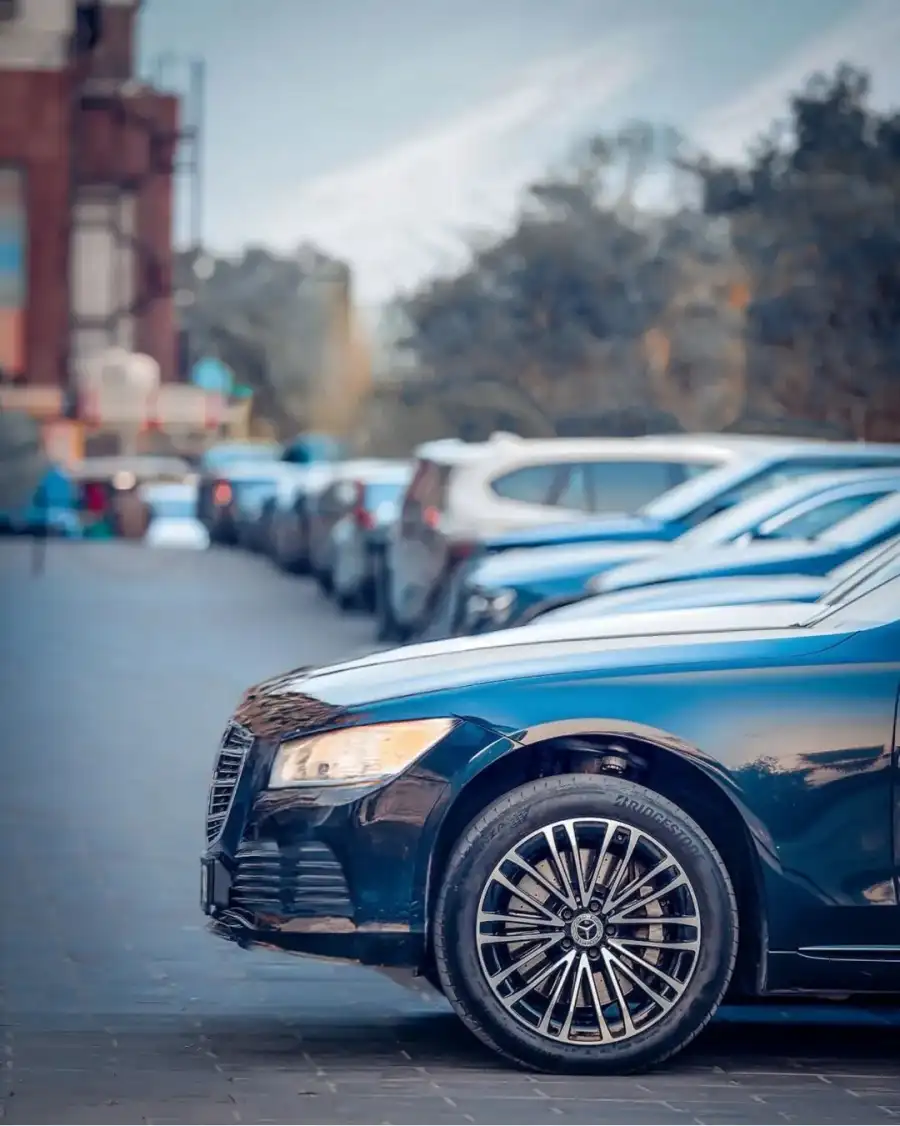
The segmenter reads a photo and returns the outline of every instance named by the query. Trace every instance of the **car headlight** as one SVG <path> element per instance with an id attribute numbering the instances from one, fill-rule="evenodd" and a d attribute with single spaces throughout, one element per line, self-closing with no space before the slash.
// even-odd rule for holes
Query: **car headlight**
<path id="1" fill-rule="evenodd" d="M 449 733 L 457 721 L 447 717 L 412 721 L 351 727 L 287 741 L 280 745 L 271 770 L 269 788 L 331 784 L 366 783 L 385 780 L 399 773 Z"/>
<path id="2" fill-rule="evenodd" d="M 516 598 L 515 591 L 506 589 L 491 592 L 479 591 L 471 594 L 466 601 L 466 618 L 467 624 L 472 625 L 483 619 L 488 619 L 494 624 L 500 625 L 510 617 Z"/>
<path id="3" fill-rule="evenodd" d="M 516 599 L 516 592 L 505 588 L 487 597 L 488 611 L 493 621 L 497 624 L 503 624 L 511 615 Z"/>

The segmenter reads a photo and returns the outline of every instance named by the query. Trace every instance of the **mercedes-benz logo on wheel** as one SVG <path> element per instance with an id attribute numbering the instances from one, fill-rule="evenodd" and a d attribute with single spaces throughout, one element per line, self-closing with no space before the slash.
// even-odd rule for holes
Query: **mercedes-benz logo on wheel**
<path id="1" fill-rule="evenodd" d="M 571 929 L 573 942 L 580 947 L 590 947 L 596 945 L 601 939 L 603 935 L 603 925 L 600 919 L 591 914 L 583 914 L 578 916 L 573 920 Z"/>

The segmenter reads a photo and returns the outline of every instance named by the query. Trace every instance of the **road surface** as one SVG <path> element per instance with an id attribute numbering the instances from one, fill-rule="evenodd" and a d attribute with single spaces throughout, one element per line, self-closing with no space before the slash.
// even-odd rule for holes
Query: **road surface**
<path id="1" fill-rule="evenodd" d="M 49 544 L 47 572 L 32 576 L 27 543 L 0 542 L 3 748 L 0 754 L 0 846 L 4 863 L 0 917 L 1 1120 L 5 1123 L 517 1123 L 870 1123 L 900 1121 L 900 1015 L 885 1007 L 868 1013 L 802 1006 L 759 1014 L 727 1013 L 666 1071 L 635 1079 L 558 1079 L 507 1071 L 465 1033 L 440 997 L 417 997 L 375 971 L 234 948 L 205 933 L 198 906 L 198 868 L 208 776 L 217 739 L 235 701 L 249 683 L 288 667 L 344 657 L 371 643 L 369 621 L 338 616 L 308 582 L 277 574 L 264 560 L 230 552 L 168 554 L 129 544 Z"/>

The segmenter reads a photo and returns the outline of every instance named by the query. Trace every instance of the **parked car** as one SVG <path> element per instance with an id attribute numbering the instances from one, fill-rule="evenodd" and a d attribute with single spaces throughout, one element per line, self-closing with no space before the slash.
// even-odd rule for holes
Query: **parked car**
<path id="1" fill-rule="evenodd" d="M 190 463 L 182 457 L 161 455 L 115 455 L 84 458 L 72 467 L 71 476 L 78 489 L 82 534 L 90 538 L 105 538 L 124 533 L 131 537 L 144 535 L 144 529 L 136 489 L 154 483 L 181 483 L 194 481 L 196 476 Z"/>
<path id="2" fill-rule="evenodd" d="M 309 567 L 309 535 L 307 511 L 320 491 L 326 487 L 332 476 L 333 468 L 330 463 L 318 463 L 305 466 L 296 466 L 294 473 L 280 480 L 272 504 L 272 510 L 269 522 L 269 552 L 274 562 L 285 571 L 293 573 L 305 573 Z"/>
<path id="3" fill-rule="evenodd" d="M 589 512 L 634 512 L 653 498 L 740 456 L 726 438 L 719 443 L 640 439 L 523 440 L 507 435 L 495 435 L 489 442 L 471 444 L 452 441 L 430 442 L 417 451 L 413 475 L 386 549 L 388 598 L 384 602 L 385 617 L 379 624 L 381 635 L 405 639 L 422 630 L 433 616 L 442 587 L 447 585 L 459 563 L 472 555 L 486 537 L 551 522 L 581 522 Z"/>
<path id="4" fill-rule="evenodd" d="M 332 534 L 336 524 L 358 504 L 360 493 L 360 482 L 367 480 L 377 480 L 380 474 L 409 476 L 409 464 L 404 462 L 367 458 L 349 460 L 334 464 L 328 481 L 319 489 L 305 497 L 305 516 L 306 520 L 309 569 L 325 593 L 330 593 L 332 589 L 335 541 Z"/>
<path id="5" fill-rule="evenodd" d="M 210 541 L 208 531 L 196 517 L 196 501 L 197 487 L 193 484 L 153 484 L 140 488 L 140 496 L 149 513 L 149 523 L 143 540 L 148 547 L 199 550 L 208 549 Z"/>
<path id="6" fill-rule="evenodd" d="M 272 494 L 286 467 L 277 461 L 260 461 L 237 462 L 218 470 L 208 503 L 198 504 L 198 510 L 206 514 L 200 519 L 208 531 L 211 543 L 234 545 L 246 540 L 252 523 L 265 499 Z M 207 486 L 201 481 L 200 490 Z"/>
<path id="7" fill-rule="evenodd" d="M 371 611 L 375 609 L 376 569 L 387 531 L 397 518 L 402 497 L 411 477 L 411 466 L 407 463 L 385 465 L 377 474 L 355 481 L 356 497 L 353 508 L 336 522 L 331 533 L 332 543 L 331 547 L 333 591 L 336 602 L 343 609 L 359 608 Z"/>
<path id="8" fill-rule="evenodd" d="M 784 575 L 821 575 L 900 533 L 900 494 L 894 492 L 835 524 L 808 540 L 756 541 L 747 544 L 716 546 L 705 549 L 676 549 L 649 559 L 624 565 L 597 575 L 588 585 L 595 594 L 665 583 L 716 578 Z"/>
<path id="9" fill-rule="evenodd" d="M 637 614 L 500 631 L 485 637 L 412 646 L 329 667 L 295 670 L 249 690 L 227 726 L 213 771 L 201 868 L 201 903 L 215 932 L 240 944 L 412 969 L 437 984 L 472 1033 L 508 1060 L 533 1070 L 618 1073 L 649 1069 L 682 1049 L 706 1026 L 725 997 L 900 991 L 900 863 L 894 838 L 900 803 L 896 777 L 900 634 L 900 567 L 892 575 L 858 587 L 835 606 L 767 605 Z"/>
<path id="10" fill-rule="evenodd" d="M 340 455 L 340 444 L 328 436 L 315 434 L 303 434 L 283 446 L 279 443 L 266 441 L 236 441 L 217 443 L 201 456 L 197 514 L 200 519 L 213 533 L 219 507 L 214 499 L 214 493 L 223 494 L 222 486 L 229 484 L 232 469 L 252 464 L 261 468 L 274 463 L 301 466 L 332 462 Z"/>
<path id="11" fill-rule="evenodd" d="M 811 603 L 834 604 L 840 601 L 851 586 L 878 573 L 882 568 L 891 566 L 900 555 L 900 536 L 894 538 L 852 558 L 823 576 L 793 575 L 757 576 L 664 583 L 598 595 L 589 595 L 561 606 L 552 606 L 530 618 L 528 624 L 537 626 L 556 622 L 575 621 L 621 614 L 779 603 L 806 604 Z"/>
<path id="12" fill-rule="evenodd" d="M 630 514 L 610 514 L 591 521 L 579 521 L 570 514 L 570 522 L 554 528 L 543 522 L 529 528 L 490 533 L 483 529 L 470 540 L 451 541 L 449 552 L 441 535 L 423 530 L 413 517 L 411 534 L 396 534 L 389 543 L 386 565 L 390 596 L 382 601 L 383 610 L 379 620 L 379 637 L 403 640 L 430 619 L 432 636 L 447 636 L 459 626 L 454 616 L 459 600 L 459 586 L 480 555 L 545 544 L 569 542 L 669 542 L 706 520 L 774 486 L 811 473 L 854 468 L 900 466 L 900 446 L 801 441 L 791 439 L 725 436 L 716 448 L 708 435 L 695 439 L 683 435 L 671 437 L 668 448 L 696 456 L 717 448 L 720 459 L 713 469 L 691 475 L 688 480 L 665 491 Z M 421 623 L 415 628 L 396 620 L 399 580 L 394 573 L 393 558 L 419 534 L 419 555 L 407 553 L 404 569 L 428 576 L 419 586 L 427 592 Z M 649 438 L 629 440 L 628 450 L 647 448 Z M 424 557 L 428 567 L 415 561 Z M 449 554 L 442 570 L 440 560 Z"/>
<path id="13" fill-rule="evenodd" d="M 809 540 L 881 498 L 900 491 L 900 469 L 879 468 L 832 474 L 813 474 L 770 489 L 694 527 L 671 543 L 577 544 L 509 551 L 488 557 L 483 563 L 468 570 L 455 592 L 459 604 L 453 608 L 454 633 L 471 634 L 524 623 L 553 606 L 581 599 L 606 571 L 650 557 L 664 562 L 673 553 L 687 551 L 702 552 L 726 544 L 742 545 L 760 540 Z"/>

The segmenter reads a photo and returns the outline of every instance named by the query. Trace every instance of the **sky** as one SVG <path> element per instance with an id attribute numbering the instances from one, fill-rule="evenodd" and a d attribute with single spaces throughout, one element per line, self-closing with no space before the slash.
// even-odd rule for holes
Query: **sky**
<path id="1" fill-rule="evenodd" d="M 849 61 L 871 72 L 876 104 L 900 106 L 900 0 L 451 0 L 144 0 L 139 39 L 143 72 L 173 89 L 185 88 L 188 59 L 204 58 L 206 77 L 201 135 L 203 240 L 214 251 L 233 252 L 251 243 L 287 252 L 308 241 L 352 263 L 361 303 L 374 308 L 429 276 L 460 265 L 473 232 L 501 229 L 514 216 L 524 185 L 567 156 L 580 138 L 638 119 L 677 127 L 696 146 L 724 159 L 739 159 L 750 142 L 786 112 L 788 95 L 812 73 Z M 186 235 L 187 208 L 179 194 L 178 234 Z"/>

